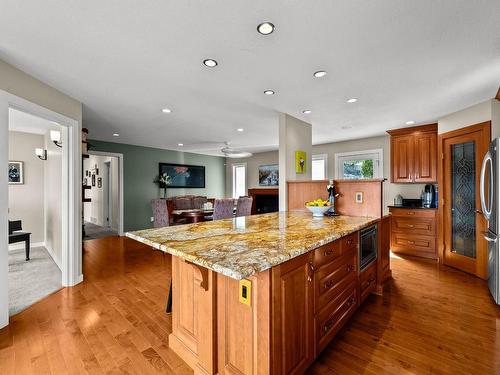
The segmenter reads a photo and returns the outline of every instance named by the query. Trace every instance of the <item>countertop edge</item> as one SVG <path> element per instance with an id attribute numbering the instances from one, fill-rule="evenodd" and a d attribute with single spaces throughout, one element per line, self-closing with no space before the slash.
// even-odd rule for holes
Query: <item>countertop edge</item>
<path id="1" fill-rule="evenodd" d="M 373 218 L 367 217 L 368 221 L 349 230 L 329 236 L 306 248 L 297 250 L 293 252 L 293 255 L 274 264 L 269 263 L 262 266 L 255 270 L 243 273 L 221 266 L 216 263 L 210 264 L 205 263 L 195 256 L 191 256 L 183 252 L 178 251 L 165 245 L 157 243 L 135 235 L 130 232 L 126 232 L 125 236 L 159 250 L 181 258 L 186 261 L 211 270 L 222 275 L 238 280 L 244 279 L 279 265 L 314 250 L 319 247 L 349 235 L 366 227 L 374 224 L 380 221 L 381 218 Z"/>

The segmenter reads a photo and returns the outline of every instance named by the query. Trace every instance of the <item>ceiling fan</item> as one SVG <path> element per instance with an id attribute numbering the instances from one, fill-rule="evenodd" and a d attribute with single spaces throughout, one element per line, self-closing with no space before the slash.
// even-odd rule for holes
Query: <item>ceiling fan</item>
<path id="1" fill-rule="evenodd" d="M 230 147 L 230 143 L 228 140 L 224 142 L 204 142 L 196 144 L 187 145 L 184 149 L 188 150 L 197 151 L 216 151 L 220 150 L 223 155 L 229 158 L 243 158 L 252 156 L 253 154 L 249 152 L 239 149 Z"/>

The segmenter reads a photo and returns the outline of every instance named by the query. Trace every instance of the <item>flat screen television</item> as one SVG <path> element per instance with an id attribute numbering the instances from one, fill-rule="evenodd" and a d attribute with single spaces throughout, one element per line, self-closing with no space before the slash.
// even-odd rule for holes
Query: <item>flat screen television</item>
<path id="1" fill-rule="evenodd" d="M 171 177 L 171 184 L 166 187 L 170 188 L 205 188 L 205 166 L 199 166 L 179 164 L 165 163 L 159 163 L 159 176 L 163 175 L 165 173 Z M 166 186 L 160 186 L 163 188 Z"/>

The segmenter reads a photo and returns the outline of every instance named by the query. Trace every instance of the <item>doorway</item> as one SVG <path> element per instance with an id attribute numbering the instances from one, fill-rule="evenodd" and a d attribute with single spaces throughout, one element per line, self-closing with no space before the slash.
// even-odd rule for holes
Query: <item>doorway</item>
<path id="1" fill-rule="evenodd" d="M 62 238 L 61 247 L 62 251 L 60 262 L 63 286 L 74 286 L 83 280 L 82 268 L 81 235 L 81 220 L 79 215 L 81 204 L 80 200 L 81 180 L 81 125 L 79 121 L 60 114 L 0 89 L 0 165 L 7 171 L 9 158 L 8 148 L 9 109 L 16 109 L 58 124 L 61 130 L 62 154 L 62 182 L 64 187 L 61 192 L 61 228 Z M 8 196 L 8 181 L 7 172 L 0 179 L 0 220 L 2 224 L 0 228 L 0 274 L 0 328 L 5 326 L 9 323 L 8 299 Z"/>
<path id="2" fill-rule="evenodd" d="M 83 163 L 83 181 L 86 186 L 86 200 L 83 207 L 84 229 L 83 241 L 113 236 L 123 235 L 123 155 L 119 154 L 93 151 L 89 151 L 89 158 L 85 159 Z"/>
<path id="3" fill-rule="evenodd" d="M 439 155 L 442 155 L 439 174 L 439 185 L 442 195 L 439 203 L 441 258 L 444 264 L 474 275 L 483 279 L 487 279 L 487 243 L 483 239 L 482 233 L 487 229 L 487 223 L 481 211 L 479 185 L 482 160 L 488 149 L 491 137 L 491 122 L 485 122 L 439 135 Z"/>

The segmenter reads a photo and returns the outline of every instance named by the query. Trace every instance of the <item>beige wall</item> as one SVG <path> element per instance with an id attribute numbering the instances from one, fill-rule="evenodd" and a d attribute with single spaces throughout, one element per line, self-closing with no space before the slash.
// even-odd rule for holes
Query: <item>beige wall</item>
<path id="1" fill-rule="evenodd" d="M 51 87 L 1 60 L 0 61 L 0 90 L 7 92 L 76 120 L 81 126 L 82 120 L 82 104 L 78 101 Z M 7 280 L 8 276 L 7 227 L 7 220 L 8 216 L 7 209 L 8 204 L 7 199 L 8 194 L 7 187 L 7 173 L 0 180 L 0 303 L 0 328 L 8 324 L 8 284 Z M 5 105 L 6 99 L 4 96 L 4 100 L 0 106 L 0 169 L 7 170 L 8 154 L 8 106 Z M 81 260 L 78 267 L 81 274 Z M 2 94 L 0 91 L 0 98 Z"/>
<path id="2" fill-rule="evenodd" d="M 105 187 L 107 183 L 107 172 L 105 162 L 111 162 L 111 176 L 110 187 L 112 191 L 112 198 L 111 229 L 118 230 L 119 201 L 118 182 L 118 158 L 114 157 L 94 155 L 90 155 L 90 158 L 84 160 L 84 171 L 94 169 L 96 164 L 100 174 L 96 178 L 96 186 L 92 186 L 91 189 L 86 191 L 86 197 L 90 198 L 91 202 L 84 203 L 84 217 L 85 221 L 93 223 L 100 226 L 106 226 L 105 207 L 108 199 L 105 195 Z M 103 179 L 101 188 L 98 187 L 97 180 L 99 177 Z M 87 185 L 91 186 L 91 177 L 87 177 Z"/>
<path id="3" fill-rule="evenodd" d="M 43 135 L 26 133 L 14 131 L 9 131 L 9 160 L 16 161 L 22 161 L 24 164 L 24 184 L 20 185 L 9 185 L 9 220 L 22 220 L 23 224 L 23 230 L 32 233 L 31 238 L 31 244 L 45 243 L 44 181 L 44 161 L 40 160 L 34 153 L 35 148 L 44 148 L 45 143 Z M 11 248 L 16 247 L 16 244 L 8 246 Z"/>
<path id="4" fill-rule="evenodd" d="M 0 61 L 0 89 L 56 112 L 81 122 L 82 116 L 82 104 L 78 101 L 51 87 L 31 76 L 1 60 Z"/>
<path id="5" fill-rule="evenodd" d="M 313 146 L 313 154 L 328 154 L 328 159 L 327 163 L 328 171 L 328 178 L 336 178 L 335 173 L 334 157 L 335 153 L 359 151 L 378 149 L 383 149 L 383 177 L 387 179 L 383 186 L 384 192 L 384 213 L 388 213 L 387 205 L 393 204 L 395 196 L 399 194 L 406 198 L 420 198 L 420 195 L 425 185 L 421 184 L 398 184 L 390 183 L 390 135 L 383 135 L 385 136 L 374 137 L 348 141 L 318 145 Z"/>
<path id="6" fill-rule="evenodd" d="M 259 186 L 259 166 L 266 165 L 279 164 L 278 151 L 269 151 L 271 152 L 255 153 L 251 158 L 236 159 L 226 158 L 226 197 L 232 197 L 232 165 L 244 163 L 247 165 L 247 189 L 254 188 L 267 188 L 265 187 Z M 273 187 L 277 189 L 277 186 Z"/>
<path id="7" fill-rule="evenodd" d="M 46 248 L 58 266 L 61 268 L 62 252 L 62 190 L 63 186 L 62 175 L 62 149 L 56 146 L 50 139 L 49 132 L 45 136 L 45 147 L 47 150 L 47 159 L 44 163 L 45 209 L 45 215 L 46 231 L 45 236 Z"/>
<path id="8" fill-rule="evenodd" d="M 425 184 L 394 184 L 389 182 L 390 176 L 390 136 L 383 136 L 333 143 L 312 146 L 312 151 L 311 155 L 322 154 L 327 154 L 328 178 L 335 178 L 334 174 L 335 172 L 334 157 L 335 153 L 369 150 L 383 148 L 383 177 L 388 179 L 384 184 L 384 201 L 385 213 L 389 212 L 386 206 L 392 204 L 396 195 L 399 194 L 406 198 L 419 198 Z M 274 164 L 278 156 L 278 151 L 270 151 L 272 152 L 259 153 L 255 154 L 250 158 L 240 160 L 247 163 L 247 176 L 253 176 L 258 175 L 258 165 Z M 232 178 L 231 173 L 226 173 L 226 190 L 230 197 L 232 190 Z M 257 180 L 249 178 L 249 188 Z M 227 168 L 230 168 L 229 161 Z M 239 160 L 233 162 L 240 162 Z"/>
<path id="9" fill-rule="evenodd" d="M 500 101 L 495 99 L 494 98 L 491 102 L 492 108 L 492 138 L 495 138 L 500 137 Z"/>
<path id="10" fill-rule="evenodd" d="M 486 101 L 467 108 L 448 115 L 438 120 L 438 132 L 439 134 L 447 132 L 490 120 L 492 119 L 491 100 Z"/>

